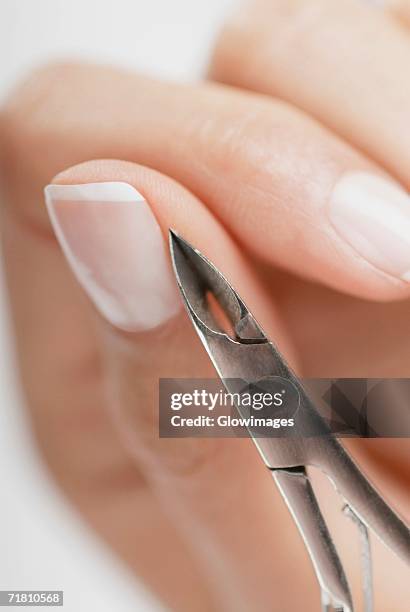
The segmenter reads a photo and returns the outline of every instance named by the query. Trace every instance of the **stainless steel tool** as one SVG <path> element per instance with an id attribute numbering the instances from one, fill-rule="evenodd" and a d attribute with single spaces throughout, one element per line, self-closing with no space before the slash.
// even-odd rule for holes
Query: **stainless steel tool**
<path id="1" fill-rule="evenodd" d="M 171 230 L 170 246 L 173 265 L 178 285 L 193 325 L 228 392 L 232 392 L 230 380 L 239 378 L 249 382 L 264 380 L 269 385 L 269 377 L 280 376 L 294 385 L 299 393 L 300 404 L 292 436 L 262 437 L 251 436 L 266 466 L 270 471 L 298 527 L 311 558 L 322 593 L 322 607 L 324 611 L 353 612 L 353 603 L 345 573 L 311 485 L 306 467 L 315 466 L 326 474 L 345 501 L 355 519 L 364 529 L 368 528 L 406 562 L 410 564 L 410 529 L 389 506 L 359 469 L 340 442 L 332 433 L 298 378 L 292 371 L 258 324 L 237 293 L 218 270 L 197 250 Z M 230 321 L 233 332 L 229 333 L 220 326 L 212 312 L 208 297 L 211 292 Z M 368 609 L 371 609 L 371 594 L 367 588 Z"/>

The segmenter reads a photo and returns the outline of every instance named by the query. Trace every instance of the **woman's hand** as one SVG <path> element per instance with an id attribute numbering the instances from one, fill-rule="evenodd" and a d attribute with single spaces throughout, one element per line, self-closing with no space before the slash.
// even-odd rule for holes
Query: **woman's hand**
<path id="1" fill-rule="evenodd" d="M 91 65 L 56 65 L 35 73 L 14 94 L 2 112 L 3 241 L 22 375 L 39 445 L 58 482 L 94 528 L 170 607 L 179 610 L 317 610 L 319 595 L 309 560 L 291 520 L 249 440 L 159 439 L 156 425 L 158 377 L 211 377 L 212 370 L 182 308 L 172 278 L 165 243 L 168 227 L 173 227 L 221 268 L 299 374 L 320 377 L 409 377 L 410 215 L 409 84 L 404 72 L 410 61 L 410 33 L 399 18 L 354 0 L 253 2 L 250 11 L 238 14 L 222 32 L 211 62 L 210 77 L 220 82 L 183 85 L 158 82 L 145 77 Z M 352 447 L 385 494 L 409 519 L 408 444 L 376 441 Z M 406 583 L 400 562 L 388 558 L 394 573 L 383 585 L 378 609 L 404 610 Z M 360 582 L 353 528 L 332 515 L 342 552 L 352 565 L 354 591 Z M 57 236 L 83 292 L 62 255 L 43 204 L 42 188 L 52 181 L 46 195 Z M 113 408 L 118 435 L 107 413 Z"/>

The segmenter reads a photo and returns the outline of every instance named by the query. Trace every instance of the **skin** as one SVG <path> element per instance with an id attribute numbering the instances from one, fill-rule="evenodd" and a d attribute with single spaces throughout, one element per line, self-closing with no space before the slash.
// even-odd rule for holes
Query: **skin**
<path id="1" fill-rule="evenodd" d="M 363 170 L 397 179 L 409 190 L 408 109 L 410 86 L 403 78 L 403 67 L 410 63 L 410 34 L 395 13 L 377 11 L 355 2 L 318 1 L 289 0 L 277 2 L 255 2 L 250 11 L 234 16 L 219 37 L 210 63 L 209 82 L 192 85 L 161 83 L 141 76 L 90 65 L 54 65 L 36 72 L 14 92 L 1 114 L 2 238 L 23 383 L 40 451 L 56 480 L 84 518 L 169 607 L 176 610 L 317 610 L 320 598 L 308 558 L 291 519 L 252 445 L 246 440 L 166 440 L 157 438 L 155 418 L 157 378 L 211 376 L 211 367 L 183 312 L 158 329 L 134 335 L 120 332 L 101 319 L 75 281 L 53 235 L 41 194 L 46 183 L 72 184 L 105 181 L 126 181 L 145 196 L 165 234 L 172 226 L 213 260 L 225 273 L 296 370 L 302 375 L 328 377 L 410 377 L 410 347 L 407 341 L 410 286 L 377 270 L 341 241 L 327 220 L 326 209 L 333 186 L 344 172 Z M 410 520 L 408 441 L 376 440 L 350 442 L 352 452 L 378 487 L 404 517 Z M 374 543 L 378 611 L 405 611 L 410 592 L 406 568 L 380 545 Z M 322 478 L 315 476 L 319 497 L 323 497 L 338 546 L 350 569 L 353 592 L 360 593 L 360 576 L 354 528 L 339 514 L 340 504 Z M 386 83 L 376 107 L 373 96 L 381 79 Z M 328 36 L 334 41 L 329 54 L 321 53 Z M 304 58 L 305 68 L 297 72 L 295 55 Z M 288 589 L 289 579 L 297 574 L 297 588 Z"/>

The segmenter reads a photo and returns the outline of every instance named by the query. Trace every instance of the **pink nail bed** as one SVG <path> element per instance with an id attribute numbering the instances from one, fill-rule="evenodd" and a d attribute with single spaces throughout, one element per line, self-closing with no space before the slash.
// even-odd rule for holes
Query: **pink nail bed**
<path id="1" fill-rule="evenodd" d="M 176 314 L 180 308 L 180 300 L 173 278 L 161 230 L 150 207 L 143 196 L 130 184 L 119 182 L 108 182 L 77 185 L 48 185 L 45 190 L 46 203 L 54 230 L 64 253 L 77 279 L 102 315 L 113 325 L 128 331 L 140 331 L 155 328 Z"/>

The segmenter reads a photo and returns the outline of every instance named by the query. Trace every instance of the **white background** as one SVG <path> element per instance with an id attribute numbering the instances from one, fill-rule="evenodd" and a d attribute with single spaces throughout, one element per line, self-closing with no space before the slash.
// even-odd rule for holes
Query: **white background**
<path id="1" fill-rule="evenodd" d="M 64 589 L 66 598 L 64 609 L 68 612 L 129 612 L 158 610 L 159 606 L 94 537 L 83 525 L 54 488 L 39 462 L 26 421 L 13 363 L 12 342 L 6 307 L 7 297 L 0 269 L 0 545 L 0 589 Z M 213 38 L 234 0 L 0 0 L 0 101 L 12 87 L 33 66 L 58 58 L 84 58 L 107 62 L 146 71 L 166 78 L 187 79 L 200 77 Z"/>

